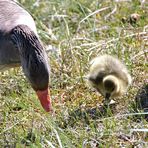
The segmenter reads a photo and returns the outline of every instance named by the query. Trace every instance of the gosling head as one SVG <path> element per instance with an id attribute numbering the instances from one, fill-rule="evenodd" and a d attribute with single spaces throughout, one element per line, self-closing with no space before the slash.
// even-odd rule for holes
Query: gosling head
<path id="1" fill-rule="evenodd" d="M 108 100 L 111 96 L 111 98 L 114 97 L 119 96 L 121 94 L 120 89 L 120 83 L 118 78 L 112 75 L 109 75 L 103 78 L 103 83 L 102 81 L 103 85 L 104 92 L 102 92 L 105 97 L 105 99 L 107 99 Z"/>
<path id="2" fill-rule="evenodd" d="M 96 58 L 91 62 L 90 71 L 88 75 L 88 82 L 90 85 L 90 86 L 94 88 L 104 96 L 106 100 L 109 100 L 111 98 L 119 97 L 123 95 L 127 90 L 128 87 L 131 83 L 131 77 L 125 65 L 118 60 L 117 58 L 107 55 L 103 55 Z"/>

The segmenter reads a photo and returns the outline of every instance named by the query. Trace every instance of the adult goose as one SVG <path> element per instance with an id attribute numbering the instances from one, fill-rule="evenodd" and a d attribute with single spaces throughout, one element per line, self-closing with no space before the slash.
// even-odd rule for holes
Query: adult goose
<path id="1" fill-rule="evenodd" d="M 49 66 L 47 55 L 41 42 L 37 34 L 35 23 L 33 19 L 30 14 L 15 2 L 10 0 L 0 0 L 0 71 L 1 71 L 14 67 L 18 66 L 22 66 L 25 75 L 29 81 L 32 87 L 35 91 L 43 107 L 47 112 L 51 111 L 51 104 L 49 90 L 48 88 L 49 84 L 49 75 L 50 71 Z"/>
<path id="2" fill-rule="evenodd" d="M 102 55 L 98 57 L 97 57 L 91 61 L 90 70 L 88 76 L 88 80 L 89 84 L 104 96 L 106 100 L 109 100 L 109 98 L 119 97 L 125 93 L 128 87 L 131 83 L 131 77 L 125 65 L 116 58 L 112 56 L 108 55 Z"/>

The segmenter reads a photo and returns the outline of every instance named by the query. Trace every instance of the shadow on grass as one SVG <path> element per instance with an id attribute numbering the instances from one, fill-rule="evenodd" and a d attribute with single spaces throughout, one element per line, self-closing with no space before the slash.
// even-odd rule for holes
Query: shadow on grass
<path id="1" fill-rule="evenodd" d="M 147 114 L 143 114 L 135 115 L 133 119 L 137 121 L 143 119 L 143 118 L 147 121 L 148 121 L 148 84 L 144 84 L 138 91 L 135 97 L 135 98 L 134 102 L 131 103 L 131 112 L 136 112 L 137 114 L 137 112 L 141 113 L 139 112 L 143 113 L 147 113 Z"/>
<path id="2" fill-rule="evenodd" d="M 106 105 L 98 107 L 85 109 L 83 108 L 79 108 L 75 110 L 71 111 L 69 111 L 69 114 L 67 119 L 62 122 L 62 128 L 66 128 L 68 126 L 74 126 L 78 123 L 80 122 L 85 125 L 89 125 L 90 124 L 94 121 L 98 119 L 101 119 L 103 117 L 109 117 L 113 115 L 116 110 L 116 104 L 111 104 L 110 106 L 106 106 Z"/>

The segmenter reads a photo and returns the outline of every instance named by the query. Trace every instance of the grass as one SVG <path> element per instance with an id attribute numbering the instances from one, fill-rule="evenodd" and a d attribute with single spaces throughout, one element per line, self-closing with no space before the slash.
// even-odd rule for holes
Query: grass
<path id="1" fill-rule="evenodd" d="M 147 2 L 141 3 L 137 0 L 129 1 L 114 1 L 108 0 L 104 1 L 74 0 L 46 0 L 42 1 L 30 0 L 18 0 L 32 15 L 35 19 L 39 34 L 45 46 L 49 51 L 50 62 L 51 66 L 51 92 L 55 114 L 54 116 L 44 112 L 34 92 L 23 74 L 21 69 L 14 69 L 1 73 L 0 78 L 0 98 L 0 147 L 36 147 L 67 148 L 71 147 L 84 148 L 97 147 L 101 148 L 120 147 L 148 147 L 148 125 L 141 113 L 135 115 L 133 107 L 135 100 L 135 96 L 138 90 L 147 80 L 147 33 L 148 29 L 147 6 Z M 93 92 L 87 85 L 84 77 L 87 75 L 89 67 L 89 61 L 98 55 L 105 53 L 115 55 L 124 62 L 125 62 L 133 78 L 133 83 L 127 94 L 117 100 L 117 105 L 106 109 L 102 108 L 101 104 L 103 97 Z M 140 14 L 140 18 L 135 23 L 130 21 L 130 15 L 134 13 Z M 135 130 L 137 129 L 143 129 L 143 131 Z"/>

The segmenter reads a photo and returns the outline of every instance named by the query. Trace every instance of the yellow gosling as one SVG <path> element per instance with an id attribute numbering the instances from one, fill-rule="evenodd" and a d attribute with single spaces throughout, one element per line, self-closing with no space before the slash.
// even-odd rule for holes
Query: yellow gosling
<path id="1" fill-rule="evenodd" d="M 125 65 L 116 58 L 112 56 L 108 55 L 104 55 L 97 57 L 91 61 L 90 66 L 90 71 L 88 75 L 88 80 L 89 84 L 104 96 L 107 101 L 110 98 L 119 97 L 124 94 L 127 90 L 128 86 L 131 84 L 132 80 L 130 75 Z"/>

